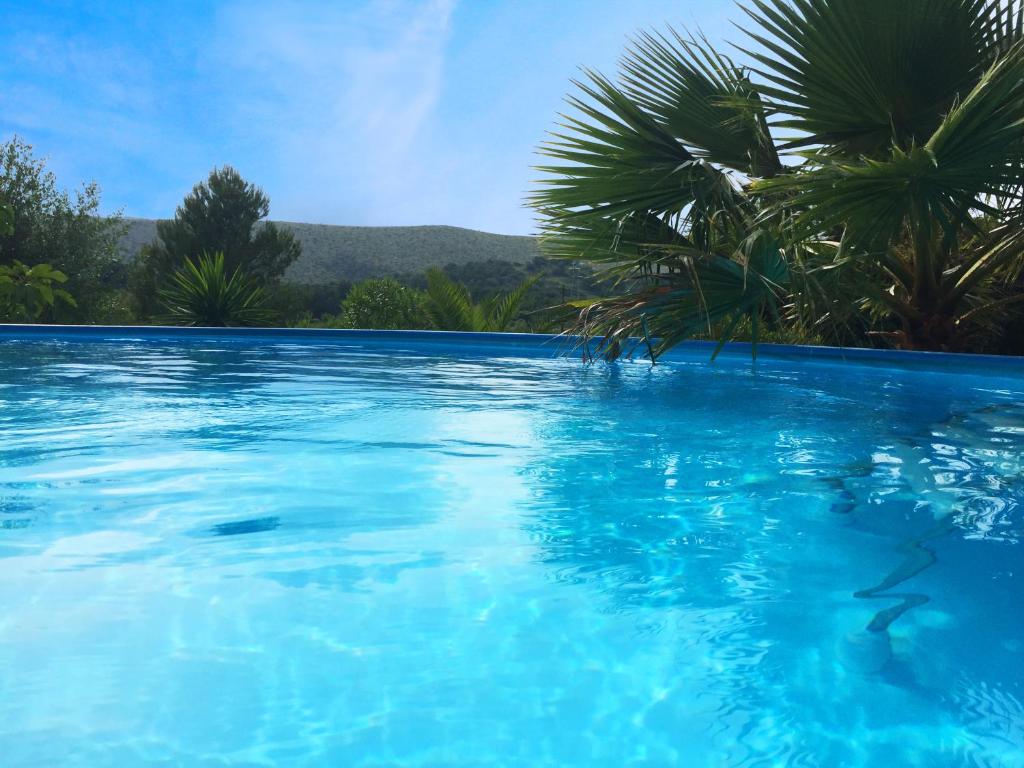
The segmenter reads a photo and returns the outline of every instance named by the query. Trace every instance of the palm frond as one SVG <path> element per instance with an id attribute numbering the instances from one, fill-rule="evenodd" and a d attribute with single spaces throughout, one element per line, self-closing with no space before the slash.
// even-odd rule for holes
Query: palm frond
<path id="1" fill-rule="evenodd" d="M 1024 43 L 1020 43 L 992 65 L 968 94 L 948 112 L 924 143 L 904 149 L 894 145 L 883 159 L 833 160 L 823 155 L 809 168 L 754 184 L 759 191 L 784 192 L 782 205 L 798 208 L 805 235 L 840 227 L 866 248 L 884 249 L 901 235 L 911 218 L 933 221 L 948 236 L 953 236 L 978 210 L 996 213 L 988 201 L 995 195 L 1001 195 L 1007 186 L 1018 183 L 1024 156 Z"/>
<path id="2" fill-rule="evenodd" d="M 423 310 L 427 318 L 435 328 L 444 330 L 465 331 L 477 330 L 478 323 L 474 316 L 474 307 L 468 291 L 465 286 L 452 280 L 440 268 L 432 268 L 426 272 L 427 286 L 424 299 Z"/>
<path id="3" fill-rule="evenodd" d="M 987 42 L 991 34 L 984 0 L 751 0 L 752 8 L 743 8 L 755 25 L 745 32 L 761 49 L 748 46 L 746 52 L 757 64 L 757 73 L 767 81 L 760 89 L 776 112 L 788 116 L 776 125 L 794 131 L 797 137 L 787 146 L 814 145 L 848 157 L 886 155 L 894 144 L 904 150 L 927 141 L 944 113 L 971 89 L 990 62 Z"/>
<path id="4" fill-rule="evenodd" d="M 579 335 L 582 344 L 588 348 L 591 339 L 597 339 L 596 353 L 612 360 L 624 353 L 631 354 L 644 339 L 644 350 L 650 340 L 649 354 L 654 358 L 685 339 L 710 332 L 716 327 L 723 329 L 722 342 L 729 338 L 742 319 L 749 320 L 756 343 L 759 322 L 765 317 L 777 317 L 778 299 L 788 279 L 788 268 L 779 239 L 765 231 L 758 231 L 747 237 L 729 257 L 717 254 L 702 254 L 685 260 L 686 270 L 658 277 L 651 287 L 613 299 L 596 301 L 583 308 L 573 332 Z"/>
<path id="5" fill-rule="evenodd" d="M 426 272 L 427 287 L 423 300 L 423 311 L 433 327 L 440 330 L 483 332 L 500 332 L 508 330 L 519 314 L 522 303 L 528 292 L 539 279 L 540 275 L 532 276 L 508 293 L 498 293 L 476 304 L 466 287 L 450 278 L 440 268 L 432 268 Z"/>
<path id="6" fill-rule="evenodd" d="M 535 275 L 528 278 L 511 291 L 504 294 L 499 294 L 495 296 L 487 314 L 487 323 L 491 331 L 500 332 L 507 330 L 519 314 L 523 302 L 531 288 L 537 283 L 542 275 Z"/>
<path id="7" fill-rule="evenodd" d="M 781 171 L 782 167 L 771 137 L 763 102 L 745 70 L 737 66 L 727 57 L 715 51 L 705 38 L 686 39 L 670 28 L 667 34 L 642 33 L 634 42 L 622 61 L 623 90 L 643 109 L 661 120 L 672 134 L 683 143 L 694 156 L 753 176 L 771 176 Z"/>
<path id="8" fill-rule="evenodd" d="M 614 358 L 639 337 L 660 339 L 652 354 L 696 333 L 730 333 L 747 325 L 756 339 L 759 324 L 780 311 L 783 321 L 806 336 L 864 343 L 890 337 L 906 348 L 962 349 L 969 334 L 1002 311 L 1018 307 L 1024 261 L 1024 50 L 1024 0 L 746 0 L 750 65 L 735 63 L 699 37 L 690 39 L 673 32 L 641 34 L 626 52 L 619 86 L 593 73 L 570 102 L 577 112 L 540 152 L 558 161 L 540 168 L 549 175 L 530 200 L 541 215 L 542 248 L 547 255 L 591 261 L 621 295 L 585 305 L 573 330 L 585 338 L 603 337 L 601 353 Z M 785 143 L 775 145 L 772 134 L 788 130 Z"/>
<path id="9" fill-rule="evenodd" d="M 1024 0 L 989 0 L 980 11 L 983 21 L 985 32 L 985 40 L 990 56 L 996 58 L 1024 39 Z"/>
<path id="10" fill-rule="evenodd" d="M 557 211 L 564 217 L 597 215 L 615 217 L 642 209 L 666 216 L 681 216 L 698 198 L 722 195 L 723 183 L 721 172 L 693 155 L 668 128 L 645 111 L 620 89 L 597 73 L 588 72 L 590 84 L 575 82 L 585 98 L 571 97 L 568 102 L 580 116 L 563 116 L 562 132 L 553 134 L 552 139 L 540 146 L 540 153 L 555 160 L 556 164 L 537 167 L 548 176 L 538 182 L 542 187 L 529 197 L 531 204 L 542 210 Z"/>

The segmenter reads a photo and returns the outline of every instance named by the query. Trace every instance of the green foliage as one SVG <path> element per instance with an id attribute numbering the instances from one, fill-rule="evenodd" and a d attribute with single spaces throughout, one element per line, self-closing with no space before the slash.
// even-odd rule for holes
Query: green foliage
<path id="1" fill-rule="evenodd" d="M 8 236 L 13 234 L 14 214 L 13 209 L 5 203 L 0 202 L 0 236 Z"/>
<path id="2" fill-rule="evenodd" d="M 337 312 L 341 303 L 351 288 L 351 284 L 346 282 L 331 283 L 320 285 L 310 285 L 282 282 L 269 288 L 267 292 L 267 305 L 283 325 L 297 326 L 303 323 L 309 324 L 317 319 L 332 316 Z"/>
<path id="3" fill-rule="evenodd" d="M 196 185 L 176 211 L 174 219 L 157 223 L 157 241 L 143 248 L 133 266 L 131 285 L 141 314 L 151 314 L 158 286 L 185 260 L 202 253 L 222 253 L 227 271 L 240 270 L 264 285 L 274 284 L 301 254 L 301 245 L 291 232 L 265 220 L 269 213 L 269 199 L 259 187 L 245 181 L 231 166 L 212 170 L 206 181 Z"/>
<path id="4" fill-rule="evenodd" d="M 265 307 L 265 293 L 262 287 L 236 267 L 229 275 L 224 255 L 219 253 L 203 254 L 197 260 L 185 259 L 184 266 L 175 272 L 168 287 L 160 291 L 159 295 L 167 313 L 164 318 L 169 323 L 179 325 L 213 327 L 266 325 L 272 320 L 271 314 Z"/>
<path id="5" fill-rule="evenodd" d="M 134 310 L 134 302 L 131 294 L 126 288 L 115 288 L 104 293 L 102 297 L 94 304 L 93 314 L 95 323 L 105 325 L 134 325 L 139 322 Z"/>
<path id="6" fill-rule="evenodd" d="M 46 169 L 45 161 L 34 158 L 32 146 L 15 137 L 0 145 L 0 198 L 6 202 L 6 212 L 0 215 L 0 265 L 29 264 L 44 264 L 67 276 L 67 290 L 77 298 L 77 303 L 57 301 L 44 307 L 43 314 L 58 321 L 95 322 L 102 317 L 101 308 L 113 288 L 112 271 L 116 271 L 118 246 L 123 229 L 120 216 L 107 217 L 100 214 L 100 191 L 94 183 L 84 185 L 72 196 L 58 188 L 54 174 Z"/>
<path id="7" fill-rule="evenodd" d="M 683 339 L 718 329 L 724 338 L 747 327 L 755 340 L 764 324 L 848 343 L 884 338 L 905 348 L 957 350 L 992 346 L 1008 325 L 999 321 L 1023 301 L 1024 239 L 1020 187 L 1024 158 L 1024 18 L 1019 0 L 750 0 L 749 64 L 737 64 L 700 38 L 645 33 L 627 50 L 618 84 L 593 72 L 569 101 L 576 111 L 541 149 L 546 177 L 531 199 L 543 218 L 542 248 L 551 256 L 589 261 L 617 286 L 615 297 L 584 303 L 574 328 L 585 336 L 605 337 L 602 352 L 612 358 L 626 350 L 627 337 L 660 337 L 654 355 Z"/>
<path id="8" fill-rule="evenodd" d="M 553 260 L 538 256 L 524 264 L 497 259 L 483 259 L 466 262 L 444 264 L 443 271 L 449 278 L 464 285 L 473 296 L 485 296 L 512 291 L 529 278 L 536 277 L 536 282 L 524 299 L 522 309 L 531 322 L 545 314 L 543 311 L 581 297 L 600 295 L 603 289 L 595 279 L 591 266 L 568 260 Z M 398 276 L 402 282 L 421 290 L 426 289 L 426 273 Z"/>
<path id="9" fill-rule="evenodd" d="M 466 286 L 452 280 L 441 269 L 433 268 L 426 272 L 427 286 L 423 301 L 423 312 L 433 327 L 440 330 L 488 332 L 499 332 L 508 330 L 519 314 L 522 303 L 528 292 L 537 281 L 537 277 L 531 277 L 508 293 L 494 295 L 479 303 L 474 303 Z"/>
<path id="10" fill-rule="evenodd" d="M 61 272 L 44 263 L 29 267 L 15 260 L 11 265 L 0 265 L 0 321 L 9 322 L 36 322 L 45 311 L 59 305 L 75 306 L 75 301 L 69 293 L 59 286 L 67 281 L 67 277 Z"/>
<path id="11" fill-rule="evenodd" d="M 423 315 L 420 293 L 391 278 L 361 281 L 353 286 L 342 303 L 337 320 L 338 326 L 347 328 L 392 330 L 397 329 L 414 329 L 423 327 Z"/>
<path id="12" fill-rule="evenodd" d="M 302 284 L 325 284 L 343 280 L 355 282 L 362 280 L 389 276 L 420 275 L 428 268 L 450 263 L 461 264 L 487 258 L 497 259 L 517 264 L 526 264 L 541 255 L 535 238 L 494 234 L 447 226 L 383 227 L 334 226 L 296 223 L 281 224 L 294 233 L 302 242 L 303 256 L 288 270 L 287 279 Z"/>
<path id="13" fill-rule="evenodd" d="M 440 265 L 451 278 L 466 285 L 475 297 L 510 291 L 531 276 L 544 273 L 524 300 L 523 308 L 531 328 L 543 328 L 548 314 L 539 311 L 585 295 L 601 295 L 590 266 L 570 261 L 552 261 L 541 255 L 535 238 L 498 235 L 445 226 L 409 227 L 349 227 L 281 222 L 278 227 L 293 232 L 302 245 L 302 255 L 287 271 L 283 281 L 268 288 L 268 302 L 283 322 L 292 325 L 301 321 L 316 322 L 334 314 L 354 281 L 390 277 L 419 290 L 426 288 L 425 269 Z M 148 248 L 155 237 L 157 222 L 145 219 L 127 219 L 128 229 L 121 245 L 122 258 L 133 259 L 142 248 Z M 133 284 L 138 284 L 138 266 L 133 269 Z M 140 314 L 144 316 L 158 310 L 142 308 Z"/>

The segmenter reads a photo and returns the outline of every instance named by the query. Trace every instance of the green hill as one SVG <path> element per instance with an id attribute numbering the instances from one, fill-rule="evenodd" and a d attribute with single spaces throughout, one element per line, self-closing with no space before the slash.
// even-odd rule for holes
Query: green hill
<path id="1" fill-rule="evenodd" d="M 291 229 L 302 243 L 302 255 L 286 274 L 287 281 L 302 284 L 320 284 L 355 281 L 375 277 L 421 273 L 430 266 L 460 265 L 495 260 L 526 266 L 540 254 L 533 237 L 499 235 L 450 226 L 362 227 L 279 222 L 279 226 Z M 156 239 L 156 220 L 127 218 L 127 232 L 122 239 L 121 252 L 126 261 L 135 257 L 141 247 Z"/>

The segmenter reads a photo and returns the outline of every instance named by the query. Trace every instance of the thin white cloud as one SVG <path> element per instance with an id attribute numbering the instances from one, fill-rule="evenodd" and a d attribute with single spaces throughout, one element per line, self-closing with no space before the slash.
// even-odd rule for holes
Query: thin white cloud
<path id="1" fill-rule="evenodd" d="M 96 178 L 108 209 L 124 208 L 129 215 L 169 216 L 184 194 L 215 165 L 231 164 L 270 194 L 274 218 L 344 224 L 451 224 L 503 232 L 528 232 L 533 214 L 520 206 L 534 176 L 535 147 L 553 123 L 579 63 L 613 72 L 627 33 L 682 15 L 699 15 L 716 37 L 724 33 L 725 0 L 529 0 L 440 0 L 219 0 L 188 7 L 142 0 L 131 3 L 82 5 L 78 12 L 32 3 L 0 24 L 0 139 L 18 131 L 47 156 L 63 185 Z"/>
<path id="2" fill-rule="evenodd" d="M 417 147 L 440 95 L 454 0 L 390 0 L 340 7 L 321 4 L 249 4 L 229 8 L 219 15 L 215 57 L 207 65 L 224 87 L 223 120 L 248 141 L 263 141 L 275 167 L 273 181 L 285 203 L 273 215 L 290 218 L 338 220 L 372 217 L 379 209 L 383 218 L 420 195 L 414 184 L 419 165 Z M 353 186 L 361 191 L 358 217 L 343 209 L 351 204 Z"/>

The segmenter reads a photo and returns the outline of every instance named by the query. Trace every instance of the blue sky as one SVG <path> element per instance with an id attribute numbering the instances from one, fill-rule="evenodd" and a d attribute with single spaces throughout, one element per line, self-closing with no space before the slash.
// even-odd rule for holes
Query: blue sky
<path id="1" fill-rule="evenodd" d="M 61 2 L 0 0 L 0 137 L 18 134 L 35 146 L 65 186 L 96 179 L 103 191 L 105 207 L 132 216 L 169 217 L 185 193 L 215 165 L 232 164 L 271 195 L 273 219 L 356 225 L 448 224 L 510 234 L 526 234 L 533 230 L 532 214 L 521 204 L 533 178 L 534 148 L 553 124 L 580 64 L 611 73 L 630 33 L 667 24 L 702 28 L 712 39 L 737 38 L 729 23 L 742 15 L 728 0 L 336 0 L 332 2 Z"/>

